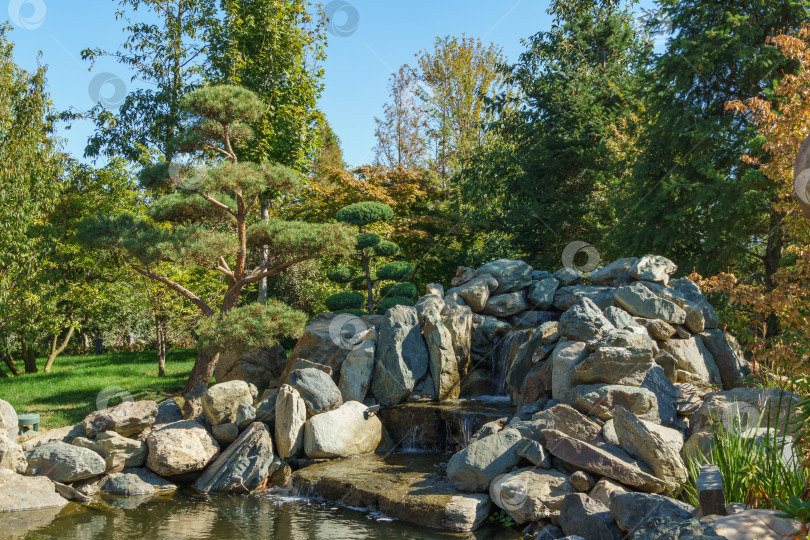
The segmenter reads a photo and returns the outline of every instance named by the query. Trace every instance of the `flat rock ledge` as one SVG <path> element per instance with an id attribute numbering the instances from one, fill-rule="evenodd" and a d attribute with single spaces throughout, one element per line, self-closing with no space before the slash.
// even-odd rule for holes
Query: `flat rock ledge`
<path id="1" fill-rule="evenodd" d="M 354 458 L 342 459 L 315 464 L 295 472 L 292 477 L 292 487 L 295 492 L 309 496 L 317 496 L 349 506 L 377 510 L 390 517 L 401 521 L 434 528 L 456 531 L 473 531 L 485 522 L 491 511 L 491 505 L 487 494 L 460 493 L 452 484 L 435 472 L 434 464 L 447 458 L 442 456 L 403 454 L 385 456 L 372 454 Z"/>

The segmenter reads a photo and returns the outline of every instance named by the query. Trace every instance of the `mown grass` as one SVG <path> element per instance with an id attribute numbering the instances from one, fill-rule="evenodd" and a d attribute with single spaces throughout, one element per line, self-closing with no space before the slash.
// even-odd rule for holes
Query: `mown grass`
<path id="1" fill-rule="evenodd" d="M 154 351 L 111 354 L 95 356 L 66 356 L 57 358 L 51 373 L 26 374 L 8 379 L 0 379 L 0 398 L 9 402 L 18 413 L 39 413 L 41 417 L 41 428 L 51 429 L 78 423 L 88 414 L 96 409 L 98 394 L 108 387 L 121 387 L 137 399 L 161 400 L 170 395 L 177 395 L 182 389 L 194 362 L 196 352 L 192 350 L 167 351 L 166 377 L 157 377 L 157 359 Z M 110 406 L 118 402 L 111 400 Z"/>

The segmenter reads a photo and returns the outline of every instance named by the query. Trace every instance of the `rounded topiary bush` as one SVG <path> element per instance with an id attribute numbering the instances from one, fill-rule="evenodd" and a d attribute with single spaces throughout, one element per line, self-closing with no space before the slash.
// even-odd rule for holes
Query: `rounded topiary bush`
<path id="1" fill-rule="evenodd" d="M 398 254 L 400 250 L 399 246 L 392 242 L 386 241 L 382 241 L 378 244 L 374 246 L 374 254 L 378 256 L 392 257 Z"/>
<path id="2" fill-rule="evenodd" d="M 392 280 L 399 280 L 411 274 L 414 269 L 410 263 L 403 261 L 394 261 L 382 265 L 377 268 L 377 275 L 379 279 Z"/>
<path id="3" fill-rule="evenodd" d="M 340 310 L 333 312 L 338 315 L 342 314 L 346 314 L 353 315 L 359 317 L 360 317 L 364 316 L 369 314 L 365 310 L 359 309 L 343 309 L 345 310 Z"/>
<path id="4" fill-rule="evenodd" d="M 377 246 L 383 241 L 380 236 L 374 233 L 361 233 L 356 236 L 356 249 L 360 250 L 372 247 Z"/>
<path id="5" fill-rule="evenodd" d="M 414 303 L 412 299 L 404 297 L 391 297 L 381 300 L 377 306 L 376 311 L 377 314 L 383 314 L 389 309 L 395 306 L 399 305 L 410 306 L 414 306 Z"/>
<path id="6" fill-rule="evenodd" d="M 393 211 L 388 205 L 377 202 L 370 201 L 366 202 L 356 203 L 345 207 L 337 212 L 336 217 L 338 221 L 359 227 L 363 227 L 369 224 L 387 220 L 393 217 Z"/>
<path id="7" fill-rule="evenodd" d="M 327 271 L 327 278 L 331 281 L 338 283 L 349 283 L 355 276 L 357 272 L 353 268 L 349 267 L 337 267 Z"/>
<path id="8" fill-rule="evenodd" d="M 333 312 L 350 309 L 360 309 L 366 299 L 360 294 L 356 292 L 347 292 L 349 291 L 335 294 L 327 298 L 325 302 L 328 309 Z"/>
<path id="9" fill-rule="evenodd" d="M 412 299 L 417 296 L 417 291 L 416 286 L 411 283 L 405 282 L 401 283 L 398 283 L 386 285 L 381 288 L 381 294 L 385 297 L 404 297 Z"/>

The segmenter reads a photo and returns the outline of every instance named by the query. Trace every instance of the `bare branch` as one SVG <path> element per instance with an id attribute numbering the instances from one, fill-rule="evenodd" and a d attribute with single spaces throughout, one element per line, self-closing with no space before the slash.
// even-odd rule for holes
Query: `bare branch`
<path id="1" fill-rule="evenodd" d="M 157 273 L 147 268 L 140 266 L 129 260 L 126 261 L 135 271 L 144 276 L 151 279 L 162 283 L 172 290 L 193 303 L 207 316 L 212 316 L 215 312 L 209 305 L 188 289 L 164 276 Z"/>

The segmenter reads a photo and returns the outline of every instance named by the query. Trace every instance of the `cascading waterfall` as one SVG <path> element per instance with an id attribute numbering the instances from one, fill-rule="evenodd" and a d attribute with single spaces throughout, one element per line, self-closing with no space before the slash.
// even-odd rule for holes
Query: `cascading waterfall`
<path id="1" fill-rule="evenodd" d="M 516 357 L 520 346 L 528 341 L 531 337 L 533 329 L 527 329 L 525 330 L 518 330 L 510 332 L 501 338 L 496 338 L 491 357 L 492 359 L 492 371 L 496 395 L 508 395 L 508 390 L 506 382 L 506 378 L 508 371 Z"/>

